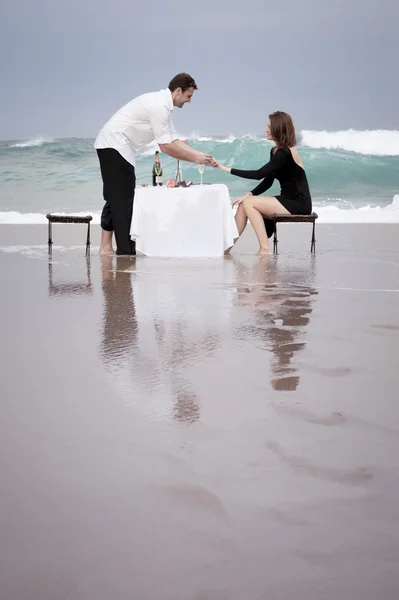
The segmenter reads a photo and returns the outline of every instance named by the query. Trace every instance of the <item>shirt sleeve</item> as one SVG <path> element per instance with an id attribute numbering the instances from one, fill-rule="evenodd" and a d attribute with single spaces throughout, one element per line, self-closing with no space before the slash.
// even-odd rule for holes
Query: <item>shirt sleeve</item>
<path id="1" fill-rule="evenodd" d="M 171 117 L 169 108 L 165 105 L 159 105 L 155 104 L 148 107 L 148 114 L 155 140 L 159 144 L 167 144 L 172 142 L 177 138 Z"/>
<path id="2" fill-rule="evenodd" d="M 171 114 L 169 117 L 169 129 L 171 133 L 172 141 L 177 140 L 179 139 L 172 119 L 172 118 Z"/>
<path id="3" fill-rule="evenodd" d="M 281 147 L 273 154 L 270 161 L 264 166 L 257 170 L 241 170 L 233 168 L 231 170 L 231 174 L 244 178 L 249 179 L 254 179 L 258 180 L 266 178 L 273 175 L 273 180 L 275 176 L 274 174 L 285 165 L 287 159 L 284 151 Z"/>
<path id="4" fill-rule="evenodd" d="M 263 193 L 269 189 L 273 184 L 275 177 L 271 175 L 267 177 L 251 191 L 251 192 L 253 196 L 257 196 Z"/>

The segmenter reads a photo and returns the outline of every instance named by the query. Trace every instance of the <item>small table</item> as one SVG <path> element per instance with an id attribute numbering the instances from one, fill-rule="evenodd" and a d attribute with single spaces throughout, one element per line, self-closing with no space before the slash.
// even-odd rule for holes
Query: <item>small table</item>
<path id="1" fill-rule="evenodd" d="M 231 247 L 238 236 L 228 188 L 223 184 L 204 185 L 170 188 L 156 186 L 136 188 L 130 234 L 132 239 L 136 240 L 136 252 L 151 257 L 214 257 L 223 256 L 225 250 Z"/>

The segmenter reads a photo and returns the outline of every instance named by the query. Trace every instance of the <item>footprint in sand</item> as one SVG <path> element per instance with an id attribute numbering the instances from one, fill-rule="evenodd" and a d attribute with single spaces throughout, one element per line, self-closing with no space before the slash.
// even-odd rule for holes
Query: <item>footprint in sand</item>
<path id="1" fill-rule="evenodd" d="M 193 485 L 172 485 L 157 486 L 157 494 L 163 496 L 172 502 L 173 506 L 179 506 L 183 509 L 196 511 L 200 510 L 205 514 L 210 514 L 222 521 L 229 520 L 229 514 L 217 495 L 199 486 Z"/>
<path id="2" fill-rule="evenodd" d="M 352 369 L 345 367 L 326 368 L 315 366 L 310 369 L 314 371 L 328 377 L 340 377 L 349 375 L 352 371 Z"/>
<path id="3" fill-rule="evenodd" d="M 371 325 L 371 327 L 379 329 L 388 330 L 393 330 L 398 331 L 399 329 L 399 325 L 389 324 L 373 324 L 375 325 Z"/>
<path id="4" fill-rule="evenodd" d="M 304 408 L 285 405 L 281 405 L 273 404 L 273 407 L 278 413 L 302 419 L 311 423 L 324 426 L 336 426 L 345 424 L 348 419 L 341 412 L 332 412 L 326 416 L 322 417 Z"/>
<path id="5" fill-rule="evenodd" d="M 373 475 L 370 469 L 366 467 L 361 467 L 351 470 L 345 470 L 332 467 L 324 467 L 317 465 L 306 459 L 298 456 L 286 454 L 283 448 L 276 441 L 268 441 L 265 445 L 267 449 L 271 451 L 282 460 L 281 461 L 297 472 L 306 475 L 346 485 L 350 485 L 354 486 L 361 485 L 372 479 Z"/>

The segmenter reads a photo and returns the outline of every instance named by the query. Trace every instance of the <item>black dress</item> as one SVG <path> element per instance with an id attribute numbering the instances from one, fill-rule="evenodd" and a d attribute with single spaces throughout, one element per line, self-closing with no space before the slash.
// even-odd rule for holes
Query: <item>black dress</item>
<path id="1" fill-rule="evenodd" d="M 306 215 L 311 214 L 312 210 L 312 202 L 305 170 L 297 164 L 292 155 L 291 150 L 287 147 L 280 147 L 273 154 L 273 149 L 271 149 L 269 162 L 258 170 L 242 170 L 231 168 L 231 174 L 244 178 L 251 179 L 264 179 L 261 183 L 252 190 L 252 195 L 257 196 L 263 193 L 271 187 L 275 178 L 279 181 L 281 188 L 281 194 L 275 197 L 291 214 Z M 275 226 L 274 222 L 266 218 L 264 220 L 268 237 L 272 236 L 274 232 Z"/>

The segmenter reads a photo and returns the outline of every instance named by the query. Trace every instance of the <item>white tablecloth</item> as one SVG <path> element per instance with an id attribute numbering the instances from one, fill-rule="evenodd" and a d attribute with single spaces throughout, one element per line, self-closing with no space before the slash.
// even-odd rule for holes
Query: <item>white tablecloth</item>
<path id="1" fill-rule="evenodd" d="M 223 256 L 224 250 L 232 246 L 234 241 L 238 236 L 228 189 L 223 183 L 212 185 L 196 185 L 188 188 L 140 187 L 136 189 L 130 235 L 136 242 L 136 252 L 151 257 L 210 257 Z"/>

